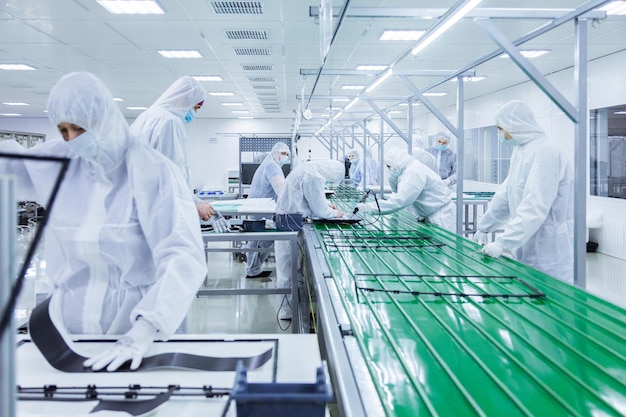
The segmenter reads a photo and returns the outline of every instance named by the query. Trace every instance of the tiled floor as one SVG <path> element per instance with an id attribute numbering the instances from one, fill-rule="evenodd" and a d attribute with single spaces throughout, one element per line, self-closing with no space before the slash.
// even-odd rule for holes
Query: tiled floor
<path id="1" fill-rule="evenodd" d="M 193 303 L 186 320 L 181 330 L 187 333 L 269 333 L 291 332 L 290 322 L 278 320 L 278 310 L 283 299 L 283 295 L 264 295 L 258 296 L 247 295 L 243 296 L 216 296 L 197 298 Z M 588 253 L 587 258 L 587 290 L 626 309 L 626 261 L 598 253 Z M 245 279 L 245 265 L 229 253 L 210 253 L 208 286 L 218 288 L 253 288 L 276 287 L 276 279 L 275 266 L 272 261 L 265 264 L 264 269 L 273 271 L 272 275 L 265 279 Z"/>

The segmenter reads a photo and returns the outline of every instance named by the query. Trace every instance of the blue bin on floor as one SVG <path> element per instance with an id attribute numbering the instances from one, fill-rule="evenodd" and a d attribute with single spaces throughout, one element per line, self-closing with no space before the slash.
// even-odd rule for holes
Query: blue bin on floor
<path id="1" fill-rule="evenodd" d="M 238 364 L 234 387 L 231 391 L 230 399 L 236 401 L 237 417 L 325 417 L 326 403 L 332 399 L 333 395 L 329 381 L 326 363 L 323 362 L 316 372 L 316 382 L 311 384 L 287 383 L 247 383 L 247 370 L 242 365 Z"/>

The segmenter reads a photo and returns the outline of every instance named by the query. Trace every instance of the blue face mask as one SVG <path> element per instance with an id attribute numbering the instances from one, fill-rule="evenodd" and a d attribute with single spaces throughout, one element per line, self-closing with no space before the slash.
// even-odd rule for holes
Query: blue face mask
<path id="1" fill-rule="evenodd" d="M 184 118 L 184 122 L 186 123 L 190 123 L 195 117 L 195 111 L 192 109 L 190 109 L 186 114 Z"/>
<path id="2" fill-rule="evenodd" d="M 67 144 L 71 152 L 76 155 L 92 161 L 96 160 L 98 153 L 98 146 L 95 138 L 90 132 L 86 131 L 81 134 L 72 140 L 67 142 Z"/>
<path id="3" fill-rule="evenodd" d="M 280 157 L 278 161 L 279 166 L 281 166 L 281 167 L 289 163 L 290 163 L 290 157 L 288 156 L 283 156 L 285 155 L 281 156 Z"/>
<path id="4" fill-rule="evenodd" d="M 443 150 L 447 149 L 447 145 L 437 144 L 436 145 L 436 149 L 439 150 Z"/>
<path id="5" fill-rule="evenodd" d="M 505 137 L 504 134 L 504 132 L 498 132 L 497 136 L 499 141 L 503 144 L 509 146 L 513 144 L 513 142 Z"/>

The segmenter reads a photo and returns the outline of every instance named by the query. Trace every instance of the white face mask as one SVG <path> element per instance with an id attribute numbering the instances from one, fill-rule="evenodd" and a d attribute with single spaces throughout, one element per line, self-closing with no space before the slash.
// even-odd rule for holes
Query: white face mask
<path id="1" fill-rule="evenodd" d="M 86 131 L 81 134 L 72 140 L 66 143 L 68 146 L 71 152 L 76 155 L 84 158 L 90 160 L 95 161 L 97 157 L 98 153 L 98 146 L 95 137 L 88 131 Z"/>
<path id="2" fill-rule="evenodd" d="M 512 145 L 512 141 L 506 138 L 503 131 L 502 133 L 501 131 L 497 133 L 498 140 L 503 144 L 506 145 Z"/>
<path id="3" fill-rule="evenodd" d="M 290 158 L 289 156 L 281 155 L 279 158 L 278 163 L 281 167 L 289 163 L 290 163 Z"/>

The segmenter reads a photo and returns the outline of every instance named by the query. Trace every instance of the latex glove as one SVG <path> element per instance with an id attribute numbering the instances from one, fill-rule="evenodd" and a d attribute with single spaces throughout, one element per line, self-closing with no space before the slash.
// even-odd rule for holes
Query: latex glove
<path id="1" fill-rule="evenodd" d="M 503 253 L 503 248 L 498 243 L 494 242 L 488 244 L 482 248 L 481 253 L 487 256 L 495 258 L 499 258 Z"/>
<path id="2" fill-rule="evenodd" d="M 120 366 L 130 360 L 130 370 L 136 370 L 140 365 L 143 357 L 153 342 L 157 330 L 147 321 L 140 318 L 127 333 L 118 340 L 112 348 L 100 354 L 87 359 L 83 364 L 84 367 L 89 367 L 97 371 L 103 369 L 106 365 L 106 371 L 111 372 L 117 370 Z"/>
<path id="3" fill-rule="evenodd" d="M 488 237 L 488 233 L 484 232 L 478 230 L 474 233 L 473 238 L 474 241 L 482 245 L 484 245 L 487 243 Z"/>
<path id="4" fill-rule="evenodd" d="M 370 212 L 371 211 L 371 207 L 366 203 L 359 203 L 356 205 L 357 211 L 357 213 L 366 214 Z"/>
<path id="5" fill-rule="evenodd" d="M 451 179 L 449 178 L 444 179 L 442 180 L 446 186 L 449 186 L 451 182 Z"/>
<path id="6" fill-rule="evenodd" d="M 210 224 L 211 224 L 216 232 L 221 233 L 227 232 L 230 230 L 230 226 L 229 222 L 218 212 L 216 210 L 209 220 Z"/>

